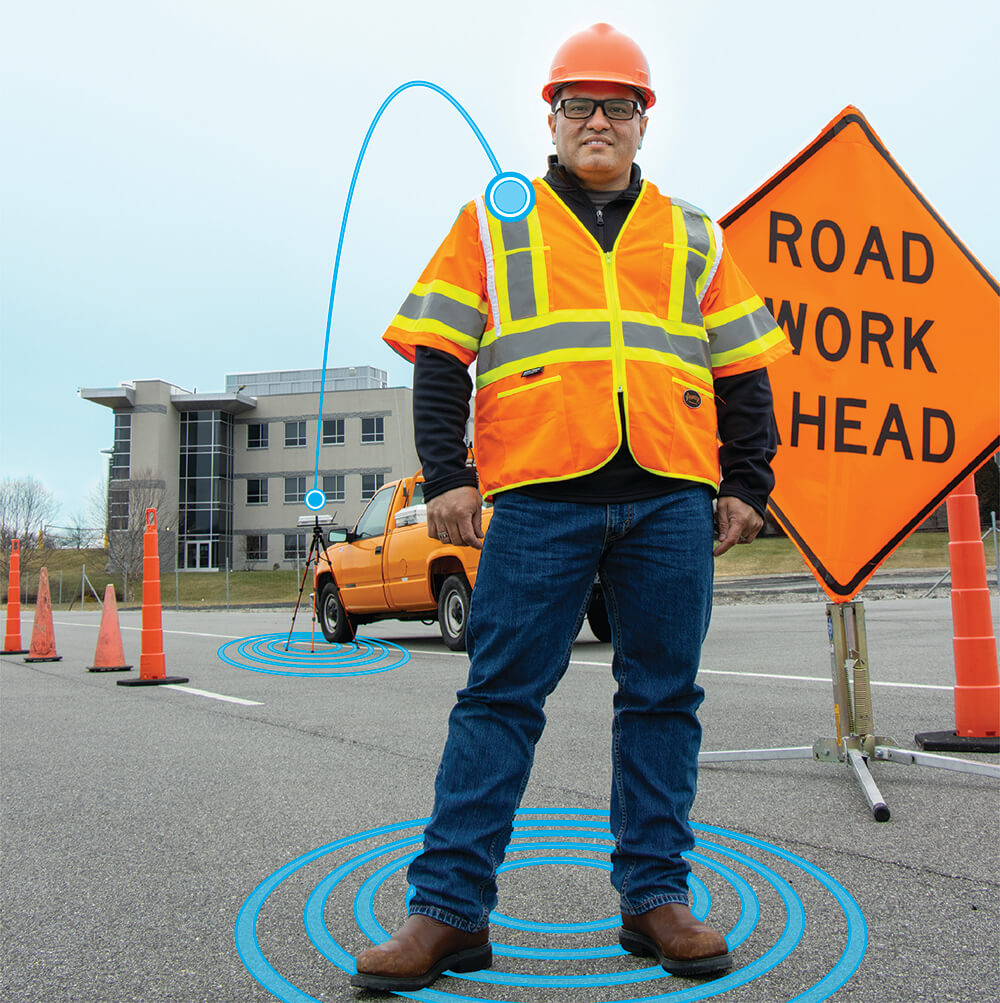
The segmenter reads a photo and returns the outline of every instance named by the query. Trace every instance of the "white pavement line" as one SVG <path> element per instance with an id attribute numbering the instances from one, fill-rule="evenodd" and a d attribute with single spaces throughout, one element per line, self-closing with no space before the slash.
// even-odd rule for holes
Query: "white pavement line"
<path id="1" fill-rule="evenodd" d="M 201 633 L 197 632 L 163 629 L 163 634 L 176 634 L 186 636 L 196 636 L 229 640 L 234 640 L 241 639 L 241 636 L 225 635 L 210 633 Z M 55 625 L 76 626 L 95 628 L 100 625 L 96 623 L 81 623 L 70 621 L 54 621 Z M 122 625 L 120 630 L 141 631 L 141 627 Z"/>
<path id="2" fill-rule="evenodd" d="M 698 674 L 734 676 L 753 678 L 832 684 L 830 677 L 814 677 L 786 674 L 756 673 L 727 670 L 718 670 L 700 669 Z M 937 691 L 952 691 L 955 686 L 871 680 L 872 686 L 918 689 Z M 410 651 L 410 655 L 424 655 L 437 657 L 446 656 L 468 658 L 464 652 L 424 650 L 416 649 Z M 610 669 L 610 663 L 572 659 L 569 664 Z"/>
<path id="3" fill-rule="evenodd" d="M 248 700 L 215 693 L 191 687 L 184 684 L 166 684 L 161 688 L 173 690 L 203 697 L 245 706 L 263 706 L 262 702 Z"/>
<path id="4" fill-rule="evenodd" d="M 830 677 L 809 677 L 786 674 L 753 673 L 728 670 L 709 670 L 701 669 L 698 674 L 737 676 L 753 678 L 761 678 L 824 683 L 832 684 Z M 881 681 L 872 679 L 869 683 L 874 686 L 935 690 L 953 690 L 955 687 L 933 684 L 924 684 L 901 682 Z"/>
<path id="5" fill-rule="evenodd" d="M 721 670 L 699 669 L 699 675 L 716 675 L 796 681 L 824 683 L 831 684 L 831 679 L 827 677 L 811 677 L 787 674 L 760 673 L 744 672 L 729 670 Z M 951 691 L 955 687 L 945 685 L 871 680 L 871 686 L 876 686 L 919 689 L 943 691 Z M 611 667 L 609 663 L 594 662 L 573 660 L 570 664 L 607 668 Z"/>

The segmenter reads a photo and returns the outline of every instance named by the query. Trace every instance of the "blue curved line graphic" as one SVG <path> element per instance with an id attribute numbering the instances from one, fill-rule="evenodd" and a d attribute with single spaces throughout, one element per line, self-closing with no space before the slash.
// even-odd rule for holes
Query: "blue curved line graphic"
<path id="1" fill-rule="evenodd" d="M 358 637 L 352 645 L 339 645 L 332 649 L 322 640 L 320 649 L 314 652 L 306 652 L 300 649 L 282 654 L 274 645 L 286 643 L 286 635 L 264 634 L 225 642 L 216 652 L 218 659 L 234 667 L 263 674 L 312 678 L 338 678 L 379 674 L 401 667 L 410 661 L 410 653 L 399 645 L 388 640 Z M 267 665 L 280 666 L 289 664 L 312 665 L 315 669 L 308 671 L 263 667 Z M 299 644 L 312 640 L 308 632 L 295 632 L 291 639 Z M 360 667 L 385 660 L 395 654 L 396 661 L 366 669 Z M 234 659 L 229 652 L 233 647 L 245 661 Z M 261 648 L 280 657 L 274 658 L 261 652 Z M 336 668 L 342 671 L 321 671 Z"/>
<path id="2" fill-rule="evenodd" d="M 303 855 L 275 872 L 254 890 L 241 908 L 235 928 L 237 950 L 245 966 L 259 983 L 284 1003 L 318 1003 L 313 998 L 290 983 L 267 960 L 257 940 L 257 922 L 262 907 L 272 893 L 294 872 L 330 853 L 383 834 L 423 828 L 426 818 L 390 825 L 349 836 Z M 745 967 L 708 985 L 632 999 L 628 1003 L 653 1003 L 659 1001 L 694 1003 L 752 981 L 776 966 L 794 950 L 804 933 L 805 917 L 801 899 L 787 881 L 767 865 L 732 848 L 699 838 L 696 845 L 740 864 L 764 879 L 782 898 L 786 914 L 785 928 L 769 951 Z M 863 915 L 852 896 L 830 876 L 805 859 L 767 842 L 722 828 L 693 823 L 693 829 L 760 849 L 805 871 L 831 893 L 848 921 L 847 941 L 843 953 L 827 974 L 787 1003 L 821 1003 L 837 991 L 858 968 L 867 948 L 867 930 Z M 314 946 L 341 970 L 354 972 L 354 960 L 330 935 L 323 920 L 324 905 L 334 887 L 360 865 L 388 853 L 403 851 L 403 855 L 381 868 L 377 879 L 369 878 L 355 897 L 355 917 L 371 934 L 370 920 L 363 917 L 380 881 L 405 864 L 422 837 L 419 832 L 378 847 L 338 865 L 314 890 L 305 906 L 306 929 Z M 572 809 L 547 818 L 516 818 L 514 825 L 523 834 L 535 830 L 539 837 L 607 840 L 608 813 Z M 520 979 L 515 985 L 613 985 L 642 980 L 643 971 L 580 979 Z M 760 916 L 753 891 L 748 885 L 740 895 L 743 907 L 740 918 L 729 936 L 731 947 L 749 935 Z M 481 998 L 427 989 L 412 993 L 397 991 L 396 996 L 438 1003 L 483 1003 Z M 513 980 L 486 972 L 464 977 L 469 981 L 500 984 Z M 700 857 L 711 868 L 724 867 L 716 859 Z M 591 844 L 580 842 L 569 845 L 579 849 Z M 577 823 L 564 821 L 568 816 L 582 819 Z M 523 847 L 541 850 L 545 844 Z"/>
<path id="3" fill-rule="evenodd" d="M 496 174 L 502 173 L 500 164 L 481 131 L 461 104 L 443 88 L 429 81 L 411 80 L 399 86 L 389 94 L 376 113 L 368 129 L 355 165 L 347 197 L 336 251 L 326 325 L 322 366 L 320 394 L 317 421 L 317 439 L 313 489 L 318 487 L 322 418 L 325 393 L 325 386 L 334 303 L 347 222 L 357 181 L 363 160 L 376 125 L 389 105 L 398 94 L 413 87 L 425 87 L 442 95 L 456 108 L 472 129 L 483 148 Z"/>
<path id="4" fill-rule="evenodd" d="M 370 838 L 427 824 L 428 818 L 375 828 L 361 835 L 354 834 L 328 844 L 295 859 L 276 871 L 257 886 L 244 903 L 239 912 L 234 931 L 237 953 L 246 968 L 259 984 L 285 1003 L 319 1003 L 316 999 L 301 991 L 281 975 L 266 959 L 257 940 L 257 921 L 263 905 L 273 892 L 290 876 L 313 861 L 355 843 L 361 838 Z M 353 968 L 353 958 L 349 961 Z"/>
<path id="5" fill-rule="evenodd" d="M 772 844 L 768 844 L 749 836 L 740 836 L 742 842 L 762 848 L 780 858 L 787 860 L 808 873 L 827 889 L 840 906 L 847 920 L 848 928 L 845 948 L 837 962 L 826 975 L 804 992 L 787 1003 L 821 1003 L 835 993 L 859 967 L 867 948 L 868 933 L 865 918 L 855 899 L 826 873 L 807 860 Z M 702 824 L 692 826 L 697 830 L 721 835 L 732 838 L 732 834 L 720 828 Z"/>

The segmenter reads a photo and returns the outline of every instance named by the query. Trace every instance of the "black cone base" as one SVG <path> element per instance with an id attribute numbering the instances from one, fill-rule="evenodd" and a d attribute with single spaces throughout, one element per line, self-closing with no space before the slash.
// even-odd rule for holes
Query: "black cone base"
<path id="1" fill-rule="evenodd" d="M 185 677 L 165 676 L 166 677 L 145 679 L 139 678 L 118 680 L 116 684 L 120 686 L 144 686 L 188 683 L 189 679 Z"/>
<path id="2" fill-rule="evenodd" d="M 28 654 L 29 649 L 11 649 L 9 650 L 0 651 L 0 655 Z"/>
<path id="3" fill-rule="evenodd" d="M 133 669 L 133 666 L 129 665 L 115 667 L 115 666 L 88 667 L 87 672 L 112 672 L 129 671 Z"/>
<path id="4" fill-rule="evenodd" d="M 921 733 L 915 735 L 915 741 L 924 751 L 940 751 L 994 753 L 1000 753 L 1000 737 L 959 736 L 953 731 Z"/>
<path id="5" fill-rule="evenodd" d="M 50 662 L 62 660 L 62 656 L 55 655 L 57 656 L 29 657 L 24 659 L 24 661 L 29 663 L 38 662 Z"/>

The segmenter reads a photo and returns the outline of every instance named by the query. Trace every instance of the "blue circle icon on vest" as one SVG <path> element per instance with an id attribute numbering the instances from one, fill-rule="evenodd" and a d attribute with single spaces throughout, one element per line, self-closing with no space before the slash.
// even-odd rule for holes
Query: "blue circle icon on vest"
<path id="1" fill-rule="evenodd" d="M 313 511 L 320 511 L 325 505 L 327 500 L 324 492 L 317 488 L 313 488 L 305 494 L 304 501 L 306 507 Z"/>
<path id="2" fill-rule="evenodd" d="M 502 221 L 516 221 L 525 218 L 535 206 L 535 191 L 529 179 L 517 172 L 504 172 L 495 176 L 486 189 L 485 198 L 487 208 L 494 217 Z"/>

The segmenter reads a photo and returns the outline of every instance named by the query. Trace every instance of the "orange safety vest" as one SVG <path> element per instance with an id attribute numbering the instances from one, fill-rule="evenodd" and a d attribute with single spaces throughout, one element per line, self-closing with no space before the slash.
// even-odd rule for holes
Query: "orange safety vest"
<path id="1" fill-rule="evenodd" d="M 757 369 L 790 350 L 787 339 L 723 248 L 721 229 L 698 209 L 663 195 L 646 181 L 610 252 L 605 251 L 545 181 L 535 179 L 536 206 L 525 220 L 513 222 L 493 218 L 480 198 L 467 205 L 383 337 L 388 344 L 412 361 L 417 344 L 444 350 L 469 364 L 476 359 L 475 451 L 483 495 L 532 483 L 568 479 L 592 472 L 609 461 L 623 442 L 617 395 L 624 394 L 628 445 L 638 464 L 655 473 L 719 486 L 719 463 L 713 377 Z"/>

